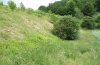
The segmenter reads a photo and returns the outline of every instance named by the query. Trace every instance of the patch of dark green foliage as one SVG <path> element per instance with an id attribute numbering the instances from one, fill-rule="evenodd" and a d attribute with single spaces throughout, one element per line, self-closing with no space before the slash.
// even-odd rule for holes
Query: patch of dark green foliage
<path id="1" fill-rule="evenodd" d="M 16 5 L 13 1 L 10 1 L 9 0 L 8 5 L 13 12 L 14 9 L 15 11 Z"/>
<path id="2" fill-rule="evenodd" d="M 76 10 L 74 9 L 79 8 L 80 11 L 82 11 L 80 12 L 84 14 L 84 16 L 91 16 L 95 14 L 95 12 L 98 12 L 100 8 L 100 4 L 99 6 L 100 2 L 99 0 L 60 0 L 62 1 L 57 1 L 53 3 L 50 3 L 47 7 L 45 6 L 41 6 L 40 5 L 39 10 L 46 12 L 52 11 L 51 12 L 56 14 L 59 15 L 63 16 L 66 15 L 70 15 L 75 16 L 76 12 Z"/>
<path id="3" fill-rule="evenodd" d="M 79 20 L 77 18 L 70 16 L 66 16 L 62 18 L 58 21 L 58 22 L 54 24 L 53 34 L 54 34 L 64 40 L 73 40 L 78 39 L 79 35 Z"/>
<path id="4" fill-rule="evenodd" d="M 84 19 L 81 25 L 82 28 L 89 29 L 94 29 L 95 27 L 95 23 L 92 17 L 84 17 Z"/>
<path id="5" fill-rule="evenodd" d="M 0 6 L 3 6 L 3 2 L 0 2 Z"/>

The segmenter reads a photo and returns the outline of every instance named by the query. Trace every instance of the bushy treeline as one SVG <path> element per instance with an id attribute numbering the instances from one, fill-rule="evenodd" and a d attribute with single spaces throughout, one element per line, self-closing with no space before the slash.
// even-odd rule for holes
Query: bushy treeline
<path id="1" fill-rule="evenodd" d="M 81 13 L 85 15 L 83 16 L 91 16 L 95 14 L 95 13 L 100 11 L 100 0 L 60 0 L 62 1 L 57 1 L 53 3 L 50 3 L 49 6 L 45 7 L 47 6 L 40 6 L 39 9 L 40 10 L 47 12 L 51 11 L 53 13 L 58 14 L 63 16 L 64 15 L 71 15 L 75 16 L 76 12 L 77 12 L 76 8 L 78 8 L 81 12 Z"/>
<path id="2" fill-rule="evenodd" d="M 80 20 L 74 17 L 70 16 L 65 16 L 61 18 L 58 22 L 54 24 L 53 34 L 54 34 L 62 39 L 67 40 L 72 40 L 80 38 L 79 37 L 79 31 L 80 25 L 79 27 L 80 23 L 79 25 Z"/>

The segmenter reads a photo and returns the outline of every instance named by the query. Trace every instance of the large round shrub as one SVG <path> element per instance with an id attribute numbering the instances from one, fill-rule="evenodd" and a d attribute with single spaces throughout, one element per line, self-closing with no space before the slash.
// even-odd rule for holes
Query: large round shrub
<path id="1" fill-rule="evenodd" d="M 74 17 L 70 16 L 66 16 L 66 17 L 61 18 L 58 22 L 54 24 L 54 26 L 53 33 L 62 39 L 67 40 L 73 40 L 78 38 L 79 36 L 78 37 L 79 29 L 79 20 Z"/>
<path id="2" fill-rule="evenodd" d="M 83 20 L 83 21 L 81 25 L 82 28 L 89 29 L 94 29 L 95 27 L 95 23 L 92 17 L 85 17 Z"/>

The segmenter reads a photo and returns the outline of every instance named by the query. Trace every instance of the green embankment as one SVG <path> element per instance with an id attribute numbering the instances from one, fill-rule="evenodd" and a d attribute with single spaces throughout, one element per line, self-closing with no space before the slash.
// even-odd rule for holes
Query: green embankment
<path id="1" fill-rule="evenodd" d="M 33 14 L 29 14 L 26 12 L 20 11 L 16 11 L 12 12 L 8 9 L 4 8 L 0 8 L 0 65 L 100 65 L 100 42 L 98 42 L 98 41 L 92 33 L 92 31 L 84 30 L 80 30 L 80 37 L 78 40 L 72 41 L 65 41 L 60 39 L 53 35 L 52 35 L 51 31 L 53 27 L 53 25 L 54 24 L 50 23 L 50 17 L 43 15 L 42 15 L 37 12 L 33 12 Z"/>

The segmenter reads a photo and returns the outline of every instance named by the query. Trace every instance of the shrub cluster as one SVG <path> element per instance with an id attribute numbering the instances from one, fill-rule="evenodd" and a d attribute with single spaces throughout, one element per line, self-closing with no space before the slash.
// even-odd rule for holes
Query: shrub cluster
<path id="1" fill-rule="evenodd" d="M 73 40 L 78 38 L 79 36 L 78 37 L 79 29 L 79 20 L 77 18 L 70 16 L 66 16 L 62 18 L 55 24 L 54 25 L 53 34 L 54 34 L 61 38 L 61 39 L 68 40 Z"/>

